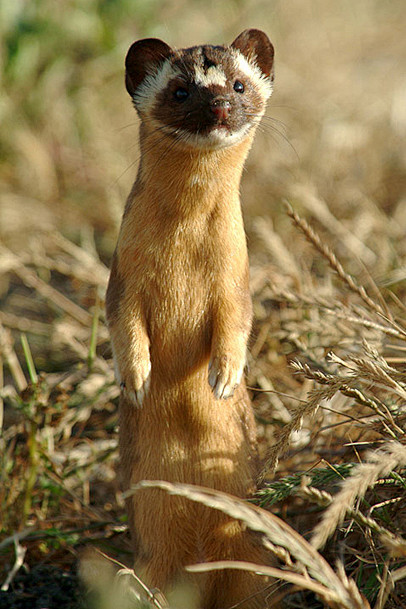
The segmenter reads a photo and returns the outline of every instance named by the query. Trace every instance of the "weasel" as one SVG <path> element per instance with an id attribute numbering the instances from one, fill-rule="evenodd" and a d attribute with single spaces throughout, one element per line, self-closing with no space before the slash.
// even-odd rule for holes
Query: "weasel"
<path id="1" fill-rule="evenodd" d="M 128 198 L 113 259 L 106 299 L 106 312 L 118 382 L 121 386 L 120 409 L 120 472 L 124 489 L 143 479 L 183 482 L 219 489 L 243 498 L 254 490 L 257 466 L 255 421 L 243 377 L 252 315 L 247 250 L 239 197 L 239 187 L 242 169 L 273 86 L 273 47 L 267 36 L 257 29 L 244 30 L 230 46 L 197 46 L 176 51 L 159 39 L 143 39 L 132 44 L 126 58 L 126 86 L 140 119 L 140 162 L 137 178 Z M 156 489 L 141 490 L 126 501 L 134 548 L 136 571 L 148 585 L 169 594 L 179 583 L 188 581 L 183 567 L 192 563 L 226 559 L 265 562 L 259 541 L 235 521 L 220 512 Z M 239 602 L 243 608 L 266 607 L 266 579 L 245 572 L 226 570 L 195 576 L 196 606 L 206 609 L 225 609 Z"/>

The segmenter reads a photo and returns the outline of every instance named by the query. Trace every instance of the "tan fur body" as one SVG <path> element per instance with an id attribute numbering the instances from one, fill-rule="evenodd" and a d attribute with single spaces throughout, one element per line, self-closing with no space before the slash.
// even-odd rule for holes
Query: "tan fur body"
<path id="1" fill-rule="evenodd" d="M 203 150 L 180 145 L 169 147 L 163 135 L 142 122 L 140 137 L 142 158 L 137 179 L 127 202 L 113 263 L 107 296 L 107 314 L 119 380 L 124 383 L 120 404 L 120 473 L 124 490 L 143 479 L 190 483 L 222 490 L 240 497 L 246 497 L 254 490 L 257 467 L 255 422 L 244 382 L 240 382 L 229 399 L 217 399 L 208 381 L 209 363 L 218 378 L 234 386 L 245 363 L 247 342 L 251 326 L 251 301 L 249 293 L 247 251 L 239 198 L 239 186 L 243 165 L 253 139 L 254 129 L 234 146 Z M 184 565 L 214 560 L 233 559 L 263 562 L 265 557 L 258 540 L 237 523 L 220 512 L 179 497 L 171 497 L 161 490 L 140 490 L 128 500 L 129 522 L 134 542 L 136 572 L 150 585 L 168 593 L 181 581 L 187 581 Z M 197 594 L 195 606 L 207 609 L 225 609 L 263 589 L 267 582 L 259 576 L 234 571 L 194 576 Z M 240 607 L 265 607 L 265 594 L 261 594 Z M 129 396 L 140 395 L 144 396 L 140 407 Z"/>

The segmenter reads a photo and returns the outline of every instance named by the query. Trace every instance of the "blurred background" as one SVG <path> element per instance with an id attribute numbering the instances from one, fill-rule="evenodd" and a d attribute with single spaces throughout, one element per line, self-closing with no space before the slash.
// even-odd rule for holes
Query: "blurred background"
<path id="1" fill-rule="evenodd" d="M 84 536 L 99 538 L 119 534 L 114 526 L 123 516 L 114 469 L 116 463 L 117 399 L 103 309 L 104 293 L 124 203 L 136 173 L 138 159 L 137 117 L 124 87 L 124 57 L 132 41 L 144 37 L 158 37 L 175 47 L 229 43 L 246 27 L 263 28 L 275 45 L 276 87 L 242 176 L 242 199 L 250 253 L 252 286 L 256 318 L 252 343 L 249 384 L 259 390 L 278 390 L 303 400 L 315 380 L 296 377 L 289 366 L 295 356 L 330 371 L 325 355 L 334 348 L 341 354 L 360 353 L 368 326 L 368 339 L 398 370 L 406 370 L 401 333 L 388 346 L 380 333 L 371 334 L 377 308 L 382 307 L 379 319 L 405 320 L 406 268 L 406 3 L 402 0 L 227 0 L 57 0 L 0 0 L 0 356 L 2 472 L 0 476 L 1 530 L 4 537 L 33 526 L 38 537 L 26 539 L 28 561 L 50 561 L 66 567 L 77 555 L 73 548 Z M 279 464 L 280 475 L 311 467 L 322 459 L 351 459 L 342 449 L 342 437 L 353 437 L 346 427 L 324 430 L 338 420 L 325 412 L 316 424 L 310 419 L 294 437 L 291 450 Z M 359 286 L 363 285 L 377 306 L 348 325 L 349 314 L 360 315 L 360 292 L 339 284 L 336 268 L 310 244 L 286 212 L 287 200 L 320 236 Z M 264 455 L 274 436 L 274 428 L 291 421 L 289 397 L 253 393 Z M 335 407 L 350 411 L 353 403 L 339 395 Z M 86 527 L 90 521 L 100 526 L 91 536 Z M 380 584 L 375 578 L 371 595 L 376 594 Z M 7 554 L 7 569 L 13 564 L 13 556 Z M 79 520 L 88 533 L 77 532 Z M 293 520 L 300 529 L 299 511 Z M 369 434 L 364 443 L 377 439 Z"/>
<path id="2" fill-rule="evenodd" d="M 199 43 L 229 43 L 246 27 L 260 27 L 268 33 L 276 48 L 276 84 L 267 115 L 250 158 L 243 185 L 244 205 L 249 228 L 251 218 L 258 215 L 271 219 L 283 239 L 288 224 L 281 213 L 281 199 L 296 201 L 323 222 L 323 217 L 330 213 L 332 238 L 348 236 L 355 259 L 373 267 L 375 274 L 386 271 L 386 257 L 404 222 L 405 152 L 403 141 L 406 132 L 405 19 L 406 8 L 401 0 L 382 1 L 366 0 L 336 2 L 328 0 L 251 1 L 243 0 L 225 2 L 109 0 L 29 0 L 2 1 L 0 5 L 1 42 L 0 155 L 1 202 L 0 228 L 2 240 L 14 248 L 26 248 L 29 240 L 55 228 L 77 243 L 92 232 L 99 253 L 107 263 L 112 251 L 125 198 L 137 171 L 137 119 L 123 85 L 123 62 L 127 49 L 134 39 L 148 36 L 159 37 L 175 47 L 190 46 Z M 380 242 L 383 224 L 389 231 Z M 344 223 L 338 231 L 333 217 Z"/>

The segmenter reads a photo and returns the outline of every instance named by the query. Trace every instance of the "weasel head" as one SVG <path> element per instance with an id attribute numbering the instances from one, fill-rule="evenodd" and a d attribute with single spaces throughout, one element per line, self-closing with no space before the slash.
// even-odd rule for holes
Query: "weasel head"
<path id="1" fill-rule="evenodd" d="M 175 51 L 160 39 L 144 39 L 136 42 L 130 47 L 126 59 L 126 87 L 133 100 L 135 108 L 146 127 L 168 136 L 175 142 L 183 146 L 205 149 L 213 149 L 231 146 L 242 141 L 259 122 L 265 110 L 266 103 L 272 92 L 273 78 L 274 49 L 266 34 L 259 30 L 251 29 L 242 32 L 230 46 L 199 46 Z"/>

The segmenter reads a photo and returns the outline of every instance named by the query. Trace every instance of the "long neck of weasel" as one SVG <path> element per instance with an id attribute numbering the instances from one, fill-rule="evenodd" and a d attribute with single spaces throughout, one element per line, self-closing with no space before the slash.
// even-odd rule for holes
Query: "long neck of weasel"
<path id="1" fill-rule="evenodd" d="M 147 129 L 145 124 L 141 124 L 140 134 L 141 162 L 132 198 L 138 200 L 142 206 L 148 206 L 149 201 L 158 201 L 163 215 L 190 215 L 196 213 L 210 213 L 216 205 L 232 205 L 239 202 L 239 187 L 243 166 L 253 140 L 254 128 L 241 142 L 229 147 L 210 150 L 183 146 L 160 132 Z"/>

